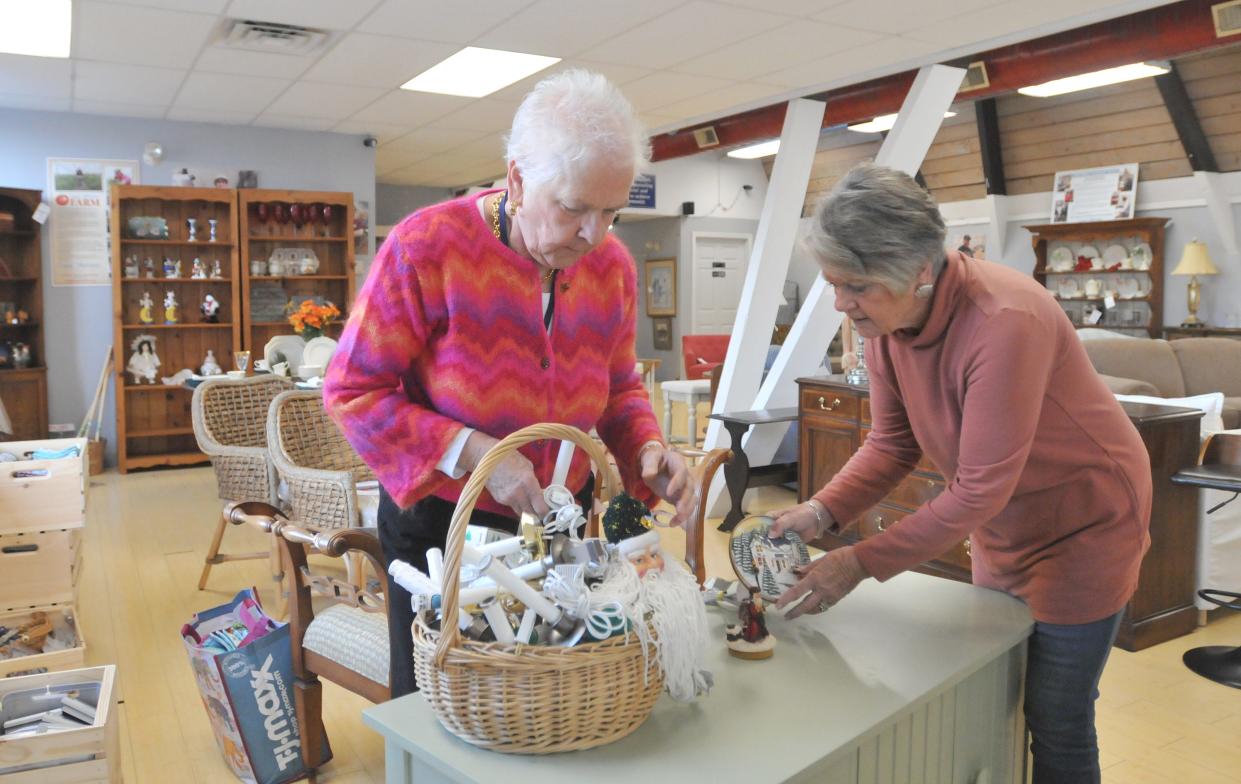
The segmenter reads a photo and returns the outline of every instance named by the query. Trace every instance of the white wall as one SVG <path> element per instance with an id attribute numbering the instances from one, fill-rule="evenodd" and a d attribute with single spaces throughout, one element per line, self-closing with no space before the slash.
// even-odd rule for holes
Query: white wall
<path id="1" fill-rule="evenodd" d="M 627 208 L 621 214 L 680 216 L 682 202 L 694 201 L 696 217 L 739 218 L 757 221 L 766 195 L 767 177 L 760 161 L 729 158 L 721 152 L 706 152 L 695 155 L 653 163 L 648 171 L 656 177 L 656 206 L 654 210 Z M 743 188 L 744 184 L 753 187 L 747 193 Z"/>
<path id="2" fill-rule="evenodd" d="M 47 157 L 107 158 L 141 160 L 144 144 L 155 139 L 166 149 L 165 162 L 158 166 L 141 165 L 141 184 L 171 185 L 172 162 L 216 168 L 235 177 L 238 169 L 256 169 L 260 187 L 353 192 L 356 199 L 375 203 L 374 149 L 363 146 L 361 136 L 253 127 L 241 127 L 55 112 L 0 110 L 0 185 L 45 190 Z M 45 349 L 48 369 L 50 422 L 55 423 L 80 423 L 89 405 L 107 348 L 113 342 L 111 286 L 54 287 L 50 283 L 50 231 L 45 227 L 43 246 Z M 108 440 L 109 460 L 115 462 L 115 393 L 110 387 L 103 431 Z M 127 355 L 116 357 L 122 367 Z"/>

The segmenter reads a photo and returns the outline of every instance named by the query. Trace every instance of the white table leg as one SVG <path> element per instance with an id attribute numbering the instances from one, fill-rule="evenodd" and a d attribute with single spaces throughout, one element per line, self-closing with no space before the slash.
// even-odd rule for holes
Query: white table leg
<path id="1" fill-rule="evenodd" d="M 665 436 L 670 442 L 672 437 L 671 431 L 672 421 L 672 395 L 669 391 L 665 390 L 663 395 L 664 399 L 664 430 Z"/>
<path id="2" fill-rule="evenodd" d="M 413 767 L 411 755 L 390 739 L 385 738 L 385 776 L 386 784 L 413 784 Z"/>
<path id="3" fill-rule="evenodd" d="M 696 410 L 697 396 L 691 393 L 688 397 L 687 405 L 688 411 L 688 441 L 691 448 L 696 449 L 697 445 L 696 418 Z"/>

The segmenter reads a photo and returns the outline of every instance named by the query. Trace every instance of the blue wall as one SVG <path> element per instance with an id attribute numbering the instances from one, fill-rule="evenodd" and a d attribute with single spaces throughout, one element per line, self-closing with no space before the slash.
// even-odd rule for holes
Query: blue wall
<path id="1" fill-rule="evenodd" d="M 375 205 L 374 150 L 363 145 L 361 136 L 290 130 L 165 121 L 67 113 L 0 110 L 0 186 L 46 190 L 47 157 L 103 158 L 141 160 L 144 143 L 158 140 L 166 150 L 163 164 L 156 166 L 141 165 L 141 183 L 151 185 L 170 185 L 174 163 L 220 169 L 235 178 L 237 169 L 256 169 L 260 187 L 354 192 L 355 198 Z M 50 422 L 80 424 L 91 399 L 105 353 L 112 340 L 111 289 L 107 286 L 54 287 L 50 285 L 50 232 L 45 229 L 43 246 L 44 272 L 45 351 L 48 368 Z M 111 463 L 115 456 L 115 390 L 110 388 L 104 422 Z M 116 359 L 123 368 L 128 356 L 122 355 Z M 170 374 L 178 368 L 164 368 Z"/>

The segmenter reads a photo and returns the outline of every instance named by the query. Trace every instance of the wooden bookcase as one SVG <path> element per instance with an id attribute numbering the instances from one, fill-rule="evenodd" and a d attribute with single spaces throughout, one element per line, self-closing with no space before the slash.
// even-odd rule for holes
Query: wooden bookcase
<path id="1" fill-rule="evenodd" d="M 303 299 L 314 298 L 330 301 L 340 309 L 342 317 L 324 333 L 338 338 L 355 293 L 354 200 L 352 193 L 257 189 L 244 189 L 237 192 L 241 245 L 240 263 L 243 324 L 242 344 L 258 360 L 270 338 L 294 333 L 285 316 L 273 308 L 278 301 L 300 303 Z M 312 273 L 303 273 L 299 270 L 281 270 L 274 276 L 267 267 L 274 252 L 279 249 L 310 250 L 319 261 L 318 269 Z"/>
<path id="2" fill-rule="evenodd" d="M 238 255 L 237 192 L 231 189 L 115 185 L 112 194 L 111 222 L 118 466 L 123 473 L 132 469 L 205 463 L 209 458 L 198 450 L 191 422 L 191 389 L 181 385 L 163 385 L 160 378 L 188 368 L 197 374 L 209 349 L 223 370 L 233 369 L 233 352 L 242 348 Z M 159 365 L 154 384 L 135 384 L 127 369 L 134 339 L 143 334 L 155 336 Z M 131 217 L 163 217 L 167 225 L 168 238 L 135 237 L 129 227 Z M 220 261 L 221 278 L 192 279 L 192 261 L 198 256 L 210 272 L 215 260 Z M 163 301 L 168 291 L 174 293 L 180 308 L 177 324 L 165 324 Z M 208 323 L 199 308 L 208 293 L 219 302 L 218 323 Z M 140 300 L 145 292 L 151 296 L 155 324 L 140 323 Z M 163 258 L 181 261 L 181 277 L 164 277 Z M 139 277 L 125 276 L 125 258 L 137 255 L 139 263 Z M 209 219 L 216 219 L 216 241 L 209 241 Z M 145 261 L 149 256 L 155 267 L 155 277 L 147 277 Z M 188 222 L 196 219 L 196 239 L 190 240 Z"/>
<path id="3" fill-rule="evenodd" d="M 1094 327 L 1146 337 L 1160 337 L 1163 328 L 1164 256 L 1165 229 L 1169 218 L 1150 217 L 1125 220 L 1027 226 L 1037 256 L 1033 276 L 1057 297 L 1070 319 L 1078 328 Z M 1141 243 L 1147 243 L 1152 252 L 1149 269 L 1126 268 L 1115 271 L 1095 269 L 1087 271 L 1059 270 L 1053 255 L 1065 247 L 1075 261 L 1084 247 L 1091 246 L 1102 256 L 1113 246 L 1119 246 L 1128 254 Z M 1089 323 L 1086 317 L 1092 309 L 1103 310 L 1103 318 L 1096 323 Z M 1105 299 L 1109 291 L 1115 304 L 1113 308 L 1104 308 Z M 1099 291 L 1088 289 L 1092 281 L 1098 285 Z"/>
<path id="4" fill-rule="evenodd" d="M 29 347 L 30 362 L 27 368 L 14 368 L 11 362 L 0 368 L 0 394 L 14 429 L 12 437 L 18 440 L 34 440 L 48 438 L 47 366 L 44 351 L 41 240 L 41 226 L 31 217 L 41 200 L 41 191 L 0 187 L 0 212 L 12 214 L 14 221 L 0 223 L 0 345 L 22 343 Z M 23 310 L 28 318 L 16 324 L 9 323 L 6 311 L 11 308 L 15 316 Z"/>

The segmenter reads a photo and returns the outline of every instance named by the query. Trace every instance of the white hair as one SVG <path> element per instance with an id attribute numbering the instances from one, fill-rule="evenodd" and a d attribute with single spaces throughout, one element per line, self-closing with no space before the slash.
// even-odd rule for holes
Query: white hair
<path id="1" fill-rule="evenodd" d="M 524 99 L 516 112 L 507 140 L 507 160 L 516 162 L 526 188 L 535 188 L 555 181 L 574 177 L 582 168 L 601 162 L 632 166 L 635 174 L 644 169 L 650 157 L 650 144 L 646 133 L 632 105 L 618 89 L 601 75 L 580 69 L 570 69 L 542 79 Z"/>

